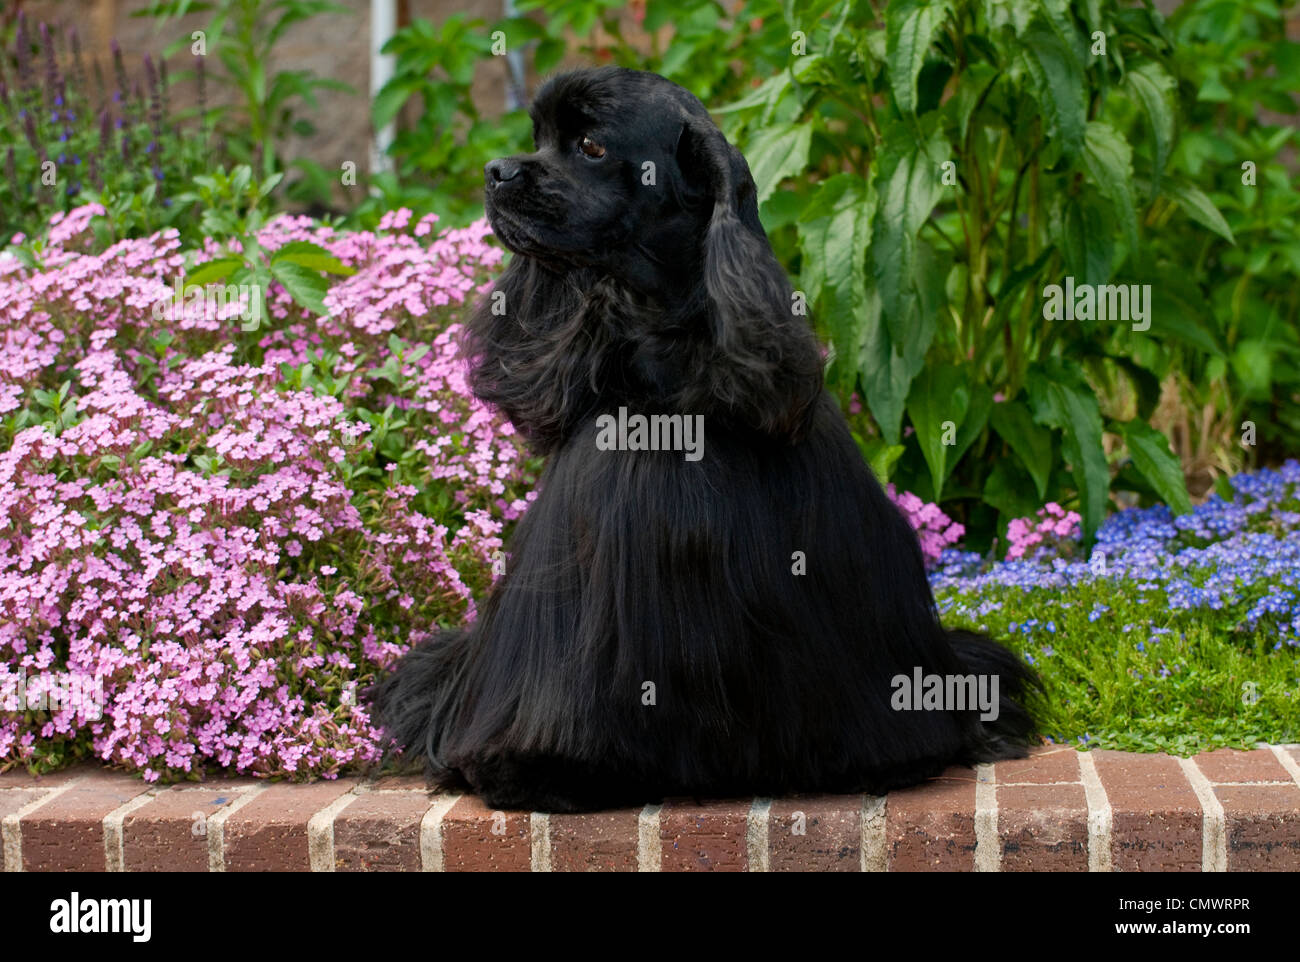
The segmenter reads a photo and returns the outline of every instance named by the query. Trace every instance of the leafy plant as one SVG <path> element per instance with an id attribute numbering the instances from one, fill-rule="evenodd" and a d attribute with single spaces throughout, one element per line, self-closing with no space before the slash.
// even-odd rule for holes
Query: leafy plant
<path id="1" fill-rule="evenodd" d="M 188 36 L 178 39 L 168 49 L 169 54 L 185 46 L 200 57 L 215 52 L 223 70 L 208 73 L 217 81 L 236 91 L 239 107 L 218 106 L 212 110 L 233 158 L 259 171 L 262 177 L 295 168 L 304 174 L 289 190 L 297 199 L 328 199 L 329 175 L 314 161 L 302 157 L 286 165 L 280 152 L 284 139 L 291 133 L 309 137 L 316 129 L 301 113 L 301 105 L 317 108 L 316 92 L 323 89 L 355 93 L 351 85 L 304 70 L 284 70 L 269 74 L 269 63 L 275 47 L 290 27 L 321 14 L 353 12 L 329 0 L 156 0 L 134 16 L 153 17 L 161 23 L 191 13 L 209 12 L 213 13 L 200 41 Z"/>
<path id="2" fill-rule="evenodd" d="M 1143 231 L 1155 205 L 1183 232 L 1207 223 L 1231 242 L 1231 232 L 1209 197 L 1167 165 L 1178 130 L 1169 31 L 1153 8 L 1050 0 L 1023 3 L 901 0 L 878 13 L 851 2 L 824 2 L 797 9 L 757 0 L 739 16 L 761 22 L 767 44 L 754 44 L 756 74 L 769 77 L 742 98 L 716 109 L 750 161 L 777 250 L 799 248 L 792 260 L 833 351 L 828 380 L 846 397 L 859 391 L 872 417 L 860 440 L 870 460 L 892 466 L 890 478 L 925 499 L 959 503 L 972 544 L 987 545 L 1014 518 L 1030 514 L 1048 500 L 1076 505 L 1090 537 L 1105 515 L 1112 486 L 1164 501 L 1180 511 L 1190 507 L 1178 461 L 1164 438 L 1148 426 L 1181 324 L 1149 265 Z M 1097 309 L 1057 316 L 1046 306 L 1052 286 L 1076 283 L 1107 295 L 1105 285 L 1151 284 L 1150 328 L 1135 316 L 1101 319 Z"/>
<path id="3" fill-rule="evenodd" d="M 13 45 L 0 52 L 0 129 L 3 133 L 3 176 L 0 180 L 0 240 L 8 241 L 15 232 L 35 237 L 55 213 L 97 201 L 109 212 L 108 226 L 113 239 L 146 234 L 175 224 L 188 234 L 192 214 L 179 198 L 194 174 L 222 162 L 222 155 L 209 149 L 201 132 L 168 109 L 170 83 L 165 63 L 144 56 L 140 73 L 133 79 L 116 44 L 113 48 L 111 80 L 106 79 L 97 61 L 88 70 L 75 30 L 59 33 L 42 24 L 33 27 L 20 12 L 15 22 Z"/>
<path id="4" fill-rule="evenodd" d="M 285 243 L 270 251 L 263 247 L 257 236 L 266 219 L 259 205 L 276 186 L 282 175 L 276 174 L 257 184 L 249 167 L 241 164 L 230 174 L 219 173 L 210 177 L 195 177 L 200 192 L 193 197 L 204 206 L 204 229 L 213 235 L 232 238 L 221 256 L 212 257 L 204 250 L 201 263 L 191 266 L 185 276 L 183 291 L 188 296 L 189 289 L 218 282 L 249 290 L 252 318 L 247 318 L 243 330 L 257 330 L 264 315 L 272 281 L 279 282 L 294 303 L 318 316 L 329 313 L 323 299 L 330 286 L 325 275 L 348 276 L 356 272 L 319 244 L 300 240 Z"/>
<path id="5" fill-rule="evenodd" d="M 1300 428 L 1300 195 L 1296 188 L 1293 157 L 1300 140 L 1294 91 L 1300 90 L 1300 44 L 1287 38 L 1286 20 L 1295 15 L 1296 4 L 1250 3 L 1205 0 L 1180 6 L 1168 24 L 1175 41 L 1173 63 L 1184 108 L 1184 129 L 1170 156 L 1170 167 L 1204 188 L 1231 231 L 1235 245 L 1220 231 L 1181 231 L 1169 223 L 1169 205 L 1152 208 L 1150 259 L 1162 285 L 1178 302 L 1182 335 L 1179 353 L 1167 379 L 1178 389 L 1156 419 L 1174 439 L 1194 484 L 1202 488 L 1236 470 L 1244 461 L 1275 462 L 1291 451 Z M 1249 425 L 1254 427 L 1256 445 L 1243 445 Z"/>
<path id="6" fill-rule="evenodd" d="M 403 205 L 419 213 L 433 211 L 454 224 L 466 223 L 482 214 L 482 168 L 489 159 L 520 151 L 528 141 L 531 124 L 524 109 L 510 110 L 499 116 L 483 117 L 471 93 L 477 69 L 508 51 L 529 51 L 534 72 L 540 77 L 557 68 L 566 53 L 586 62 L 611 63 L 673 75 L 704 99 L 740 92 L 741 78 L 729 67 L 729 48 L 743 35 L 743 25 L 729 20 L 723 6 L 710 0 L 625 5 L 621 0 L 521 0 L 515 5 L 521 15 L 490 22 L 457 13 L 436 24 L 419 18 L 397 33 L 383 49 L 397 56 L 394 76 L 375 97 L 371 113 L 377 128 L 397 117 L 408 103 L 419 103 L 389 149 L 396 170 L 371 178 L 376 192 L 355 211 L 359 223 L 371 226 L 384 211 Z M 649 51 L 624 35 L 622 24 L 629 10 L 649 36 Z M 670 43 L 661 43 L 657 32 L 671 22 L 674 33 Z"/>
<path id="7" fill-rule="evenodd" d="M 515 151 L 531 129 L 526 113 L 520 109 L 492 119 L 482 118 L 470 93 L 477 66 L 492 55 L 493 39 L 484 21 L 455 13 L 436 27 L 428 20 L 416 20 L 385 43 L 384 51 L 396 55 L 395 74 L 376 95 L 372 107 L 373 124 L 379 129 L 394 119 L 405 104 L 416 98 L 419 102 L 418 121 L 399 131 L 389 151 L 396 170 L 371 176 L 375 193 L 354 212 L 358 222 L 372 226 L 385 211 L 401 206 L 420 214 L 434 212 L 454 224 L 464 224 L 482 214 L 482 169 L 488 159 Z M 541 32 L 534 22 L 517 17 L 493 27 L 502 31 L 506 44 L 521 44 Z"/>

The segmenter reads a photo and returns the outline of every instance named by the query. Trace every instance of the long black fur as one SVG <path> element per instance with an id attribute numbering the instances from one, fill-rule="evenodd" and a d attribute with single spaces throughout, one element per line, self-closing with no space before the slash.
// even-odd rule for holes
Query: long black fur
<path id="1" fill-rule="evenodd" d="M 465 343 L 475 394 L 499 407 L 538 451 L 548 455 L 538 498 L 514 531 L 507 570 L 468 629 L 445 632 L 407 655 L 367 695 L 382 726 L 408 754 L 422 755 L 435 785 L 473 789 L 493 807 L 565 811 L 644 803 L 665 797 L 884 791 L 935 776 L 947 766 L 1021 755 L 1034 727 L 1023 700 L 1036 680 L 1025 664 L 987 637 L 940 627 L 916 536 L 865 465 L 838 407 L 823 387 L 820 349 L 760 226 L 751 171 L 692 94 L 656 75 L 614 67 L 563 74 L 543 87 L 532 109 L 537 151 L 487 166 L 487 215 L 514 258 L 469 323 Z M 1001 714 L 984 723 L 975 711 L 895 711 L 891 678 L 919 667 L 927 674 L 998 674 Z M 598 450 L 596 418 L 622 406 L 631 413 L 704 415 L 704 457 L 690 462 L 681 451 Z M 583 136 L 606 149 L 598 159 L 580 149 Z M 794 574 L 794 552 L 806 555 L 806 574 Z"/>

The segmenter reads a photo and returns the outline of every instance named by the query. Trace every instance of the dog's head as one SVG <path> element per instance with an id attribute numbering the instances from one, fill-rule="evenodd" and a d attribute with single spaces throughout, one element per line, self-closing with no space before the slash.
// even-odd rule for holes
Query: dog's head
<path id="1" fill-rule="evenodd" d="M 485 168 L 485 210 L 499 239 L 510 249 L 556 267 L 596 267 L 636 290 L 658 296 L 673 286 L 680 292 L 692 268 L 701 267 L 700 246 L 716 203 L 729 207 L 752 234 L 766 240 L 758 218 L 753 178 L 742 154 L 726 141 L 699 100 L 685 89 L 655 74 L 608 66 L 562 74 L 545 83 L 531 107 L 535 152 L 490 161 Z"/>
<path id="2" fill-rule="evenodd" d="M 615 402 L 695 413 L 771 435 L 797 437 L 821 385 L 821 355 L 759 221 L 755 184 L 743 155 L 727 141 L 696 96 L 656 74 L 610 67 L 563 73 L 544 84 L 531 108 L 536 151 L 492 161 L 485 168 L 486 213 L 497 235 L 516 256 L 496 287 L 504 295 L 505 313 L 480 312 L 470 329 L 476 394 L 502 407 L 519 429 L 546 448 L 563 439 L 587 412 Z"/>

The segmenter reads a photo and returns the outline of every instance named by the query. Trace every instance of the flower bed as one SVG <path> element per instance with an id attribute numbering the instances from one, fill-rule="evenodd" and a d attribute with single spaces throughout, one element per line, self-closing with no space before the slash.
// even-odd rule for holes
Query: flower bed
<path id="1" fill-rule="evenodd" d="M 394 214 L 374 233 L 341 234 L 302 218 L 281 217 L 256 237 L 268 251 L 295 240 L 315 241 L 357 271 L 328 293 L 329 318 L 313 319 L 274 284 L 266 309 L 271 329 L 241 332 L 237 306 L 188 305 L 155 321 L 155 305 L 168 297 L 183 262 L 174 233 L 118 243 L 99 253 L 89 252 L 92 207 L 55 219 L 35 264 L 0 258 L 0 690 L 11 702 L 0 716 L 0 762 L 48 769 L 89 753 L 153 779 L 193 776 L 211 766 L 264 775 L 336 774 L 343 766 L 376 756 L 376 733 L 355 697 L 358 682 L 437 626 L 473 617 L 473 593 L 489 585 L 503 529 L 526 506 L 530 467 L 510 428 L 468 395 L 455 353 L 455 311 L 484 284 L 501 251 L 485 243 L 485 223 L 438 235 L 430 217 L 413 224 Z M 64 671 L 104 697 L 101 717 L 93 698 L 51 710 L 41 698 L 67 681 Z"/>
<path id="2" fill-rule="evenodd" d="M 989 565 L 973 554 L 948 550 L 933 573 L 932 582 L 946 619 L 1009 637 L 1045 677 L 1053 696 L 1046 706 L 1047 732 L 1103 747 L 1184 752 L 1223 745 L 1250 747 L 1257 741 L 1295 742 L 1300 732 L 1300 462 L 1288 461 L 1282 468 L 1235 476 L 1231 501 L 1217 496 L 1177 518 L 1165 506 L 1119 511 L 1108 518 L 1086 558 L 1060 517 L 1044 516 L 1037 530 L 1048 531 L 1051 545 L 1028 541 L 1032 521 L 1021 526 L 1009 560 Z"/>

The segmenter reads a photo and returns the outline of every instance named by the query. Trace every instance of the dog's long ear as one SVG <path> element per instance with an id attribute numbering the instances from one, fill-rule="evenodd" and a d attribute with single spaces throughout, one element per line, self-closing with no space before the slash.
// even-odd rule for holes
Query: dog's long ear
<path id="1" fill-rule="evenodd" d="M 772 251 L 759 219 L 755 184 L 744 157 L 706 116 L 688 118 L 678 144 L 678 162 L 686 178 L 706 193 L 713 206 L 703 243 L 703 282 L 707 298 L 713 350 L 701 385 L 727 415 L 766 433 L 794 438 L 800 434 L 809 409 L 822 388 L 821 355 L 806 316 L 797 312 L 791 285 Z"/>

